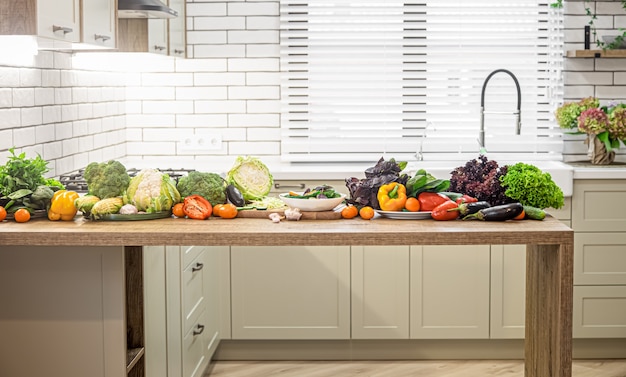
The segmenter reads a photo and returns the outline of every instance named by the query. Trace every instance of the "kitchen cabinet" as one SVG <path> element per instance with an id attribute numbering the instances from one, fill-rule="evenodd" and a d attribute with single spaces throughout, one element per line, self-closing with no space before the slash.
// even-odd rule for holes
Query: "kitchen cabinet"
<path id="1" fill-rule="evenodd" d="M 19 1 L 0 1 L 0 34 L 7 35 L 28 35 L 42 37 L 51 41 L 58 41 L 70 43 L 80 42 L 80 0 L 60 0 L 56 1 L 34 0 L 23 0 Z"/>
<path id="2" fill-rule="evenodd" d="M 90 46 L 96 46 L 104 48 L 115 48 L 117 39 L 117 9 L 116 11 L 117 1 L 113 0 L 86 0 L 81 2 L 81 13 L 82 17 L 81 28 L 81 42 Z"/>
<path id="3" fill-rule="evenodd" d="M 153 377 L 198 377 L 203 375 L 220 341 L 220 259 L 223 253 L 228 251 L 228 247 L 190 246 L 144 246 L 145 293 L 146 361 L 146 375 Z"/>
<path id="4" fill-rule="evenodd" d="M 411 246 L 410 264 L 411 268 L 410 297 L 410 338 L 415 339 L 485 339 L 489 337 L 489 266 L 490 250 L 489 245 L 463 245 L 459 246 Z"/>
<path id="5" fill-rule="evenodd" d="M 231 246 L 231 255 L 232 339 L 350 339 L 350 246 L 319 246 L 313 247 L 301 246 L 259 247 Z"/>
<path id="6" fill-rule="evenodd" d="M 41 376 L 60 377 L 90 376 L 97 377 L 119 377 L 127 375 L 127 324 L 125 309 L 125 255 L 123 247 L 115 246 L 66 247 L 62 246 L 3 246 L 0 250 L 0 332 L 0 376 L 23 377 Z M 128 328 L 128 334 L 135 333 L 137 329 Z"/>
<path id="7" fill-rule="evenodd" d="M 352 339 L 409 339 L 409 246 L 352 246 L 351 251 L 351 285 Z"/>
<path id="8" fill-rule="evenodd" d="M 178 12 L 178 17 L 174 18 L 168 20 L 168 32 L 169 42 L 168 40 L 169 53 L 171 56 L 184 58 L 186 55 L 186 9 L 185 11 L 186 4 L 185 0 L 169 0 L 169 7 Z"/>

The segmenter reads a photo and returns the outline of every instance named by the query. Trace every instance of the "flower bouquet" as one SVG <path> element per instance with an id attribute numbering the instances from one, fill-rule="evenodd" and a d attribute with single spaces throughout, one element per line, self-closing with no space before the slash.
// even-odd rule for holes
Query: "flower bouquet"
<path id="1" fill-rule="evenodd" d="M 567 102 L 556 110 L 555 115 L 558 123 L 561 128 L 575 130 L 571 134 L 587 134 L 588 154 L 593 164 L 609 164 L 613 162 L 615 157 L 615 149 L 620 149 L 620 143 L 626 146 L 626 104 L 612 104 L 608 106 L 600 106 L 599 100 L 593 97 L 589 97 L 576 102 Z"/>

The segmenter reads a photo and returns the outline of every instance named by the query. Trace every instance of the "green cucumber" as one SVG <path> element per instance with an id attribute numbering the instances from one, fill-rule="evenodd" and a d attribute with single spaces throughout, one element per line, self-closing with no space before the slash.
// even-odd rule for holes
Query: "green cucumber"
<path id="1" fill-rule="evenodd" d="M 525 218 L 536 220 L 542 220 L 546 217 L 546 212 L 542 209 L 530 206 L 523 206 L 525 214 Z"/>

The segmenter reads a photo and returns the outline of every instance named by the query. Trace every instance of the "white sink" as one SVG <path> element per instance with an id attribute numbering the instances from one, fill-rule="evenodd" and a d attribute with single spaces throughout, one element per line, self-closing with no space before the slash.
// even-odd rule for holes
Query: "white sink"
<path id="1" fill-rule="evenodd" d="M 507 161 L 498 159 L 497 161 L 499 166 L 510 165 L 520 162 L 533 165 L 550 174 L 553 180 L 561 189 L 566 197 L 572 196 L 573 190 L 573 181 L 574 171 L 573 167 L 562 162 L 558 161 L 543 160 L 539 161 Z M 410 161 L 405 171 L 412 175 L 419 169 L 423 169 L 438 178 L 445 179 L 449 179 L 452 171 L 459 166 L 463 166 L 467 163 L 467 159 L 462 161 Z"/>

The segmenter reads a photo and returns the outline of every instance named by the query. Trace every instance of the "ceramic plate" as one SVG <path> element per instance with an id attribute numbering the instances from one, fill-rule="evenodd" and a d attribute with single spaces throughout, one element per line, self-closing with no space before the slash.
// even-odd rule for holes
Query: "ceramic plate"
<path id="1" fill-rule="evenodd" d="M 146 220 L 166 218 L 171 216 L 171 211 L 162 211 L 164 212 L 150 213 L 146 213 L 130 214 L 126 215 L 122 214 L 114 214 L 102 215 L 97 221 L 129 221 Z"/>
<path id="2" fill-rule="evenodd" d="M 323 199 L 316 199 L 314 198 L 310 199 L 288 198 L 289 193 L 279 194 L 280 199 L 288 206 L 294 208 L 298 208 L 302 211 L 308 211 L 312 212 L 321 211 L 328 211 L 332 210 L 344 201 L 346 195 L 344 194 L 337 198 Z"/>
<path id="3" fill-rule="evenodd" d="M 392 219 L 411 219 L 415 220 L 426 219 L 431 219 L 431 212 L 427 211 L 416 212 L 394 211 L 390 211 L 374 210 L 379 214 L 384 217 Z"/>

